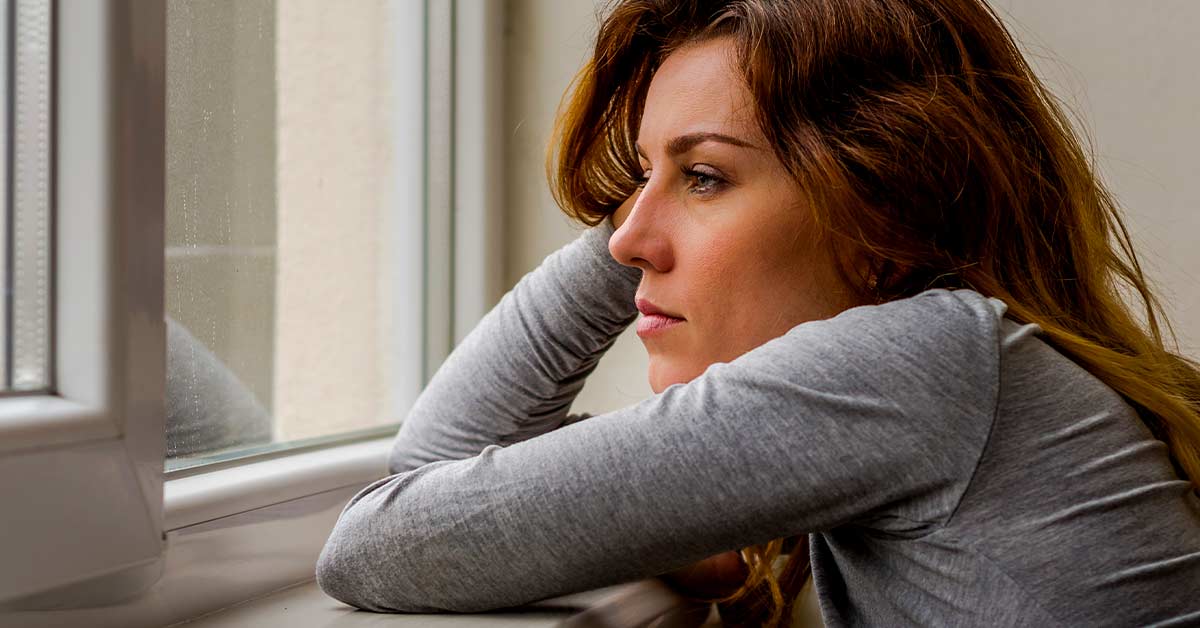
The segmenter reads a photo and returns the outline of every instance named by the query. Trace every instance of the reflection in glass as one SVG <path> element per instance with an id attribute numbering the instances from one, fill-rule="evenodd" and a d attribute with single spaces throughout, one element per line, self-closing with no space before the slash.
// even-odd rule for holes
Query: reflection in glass
<path id="1" fill-rule="evenodd" d="M 168 0 L 166 309 L 168 314 L 167 429 L 168 457 L 199 457 L 273 443 L 285 443 L 396 423 L 411 403 L 420 387 L 423 44 L 420 0 L 335 3 L 312 0 Z"/>

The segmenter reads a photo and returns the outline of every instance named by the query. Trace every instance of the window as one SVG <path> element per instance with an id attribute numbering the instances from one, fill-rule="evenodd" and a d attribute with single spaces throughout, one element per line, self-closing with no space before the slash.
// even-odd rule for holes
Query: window
<path id="1" fill-rule="evenodd" d="M 422 385 L 424 365 L 423 254 L 425 151 L 423 36 L 397 36 L 422 9 L 419 1 L 340 3 L 319 2 L 172 0 L 167 2 L 167 171 L 165 300 L 167 321 L 167 465 L 174 469 L 341 435 L 392 433 Z M 449 234 L 431 235 L 430 248 L 447 249 Z"/>
<path id="2" fill-rule="evenodd" d="M 0 35 L 17 55 L 9 85 L 5 164 L 14 175 L 2 178 L 12 214 L 0 233 L 15 306 L 1 309 L 6 389 L 22 392 L 0 399 L 0 497 L 5 503 L 0 549 L 0 614 L 20 625 L 169 625 L 312 577 L 315 558 L 342 506 L 361 487 L 386 473 L 385 456 L 398 421 L 426 378 L 490 304 L 497 291 L 498 182 L 496 69 L 501 3 L 469 2 L 474 10 L 458 11 L 458 0 L 393 0 L 332 4 L 317 0 L 106 0 L 102 1 L 2 0 Z M 218 439 L 189 440 L 175 403 L 216 421 Z"/>

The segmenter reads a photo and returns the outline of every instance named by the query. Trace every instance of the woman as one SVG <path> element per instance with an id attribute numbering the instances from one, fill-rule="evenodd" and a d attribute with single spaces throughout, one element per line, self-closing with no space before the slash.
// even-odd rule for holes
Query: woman
<path id="1" fill-rule="evenodd" d="M 1139 268 L 1114 203 L 1095 176 L 1063 116 L 1029 69 L 995 15 L 979 0 L 625 0 L 612 8 L 560 121 L 554 191 L 570 215 L 595 226 L 523 279 L 445 362 L 400 430 L 390 462 L 393 475 L 364 489 L 345 509 L 318 563 L 318 581 L 331 596 L 378 611 L 484 610 L 655 575 L 691 595 L 742 603 L 741 623 L 782 624 L 810 569 L 827 625 L 1180 625 L 1200 623 L 1200 370 L 1164 348 L 1158 306 Z M 602 353 L 640 311 L 637 329 L 649 353 L 653 397 L 623 410 L 590 418 L 567 415 L 569 404 Z M 1146 328 L 1120 298 L 1129 291 L 1145 304 Z M 780 574 L 771 570 L 785 545 L 794 545 Z"/>

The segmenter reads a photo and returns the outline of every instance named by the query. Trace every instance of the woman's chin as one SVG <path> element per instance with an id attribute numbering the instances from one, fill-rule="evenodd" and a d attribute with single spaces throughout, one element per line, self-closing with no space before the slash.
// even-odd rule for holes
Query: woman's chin
<path id="1" fill-rule="evenodd" d="M 656 394 L 660 393 L 672 385 L 686 383 L 703 373 L 703 368 L 698 369 L 693 365 L 651 354 L 648 371 L 648 380 L 652 391 Z"/>

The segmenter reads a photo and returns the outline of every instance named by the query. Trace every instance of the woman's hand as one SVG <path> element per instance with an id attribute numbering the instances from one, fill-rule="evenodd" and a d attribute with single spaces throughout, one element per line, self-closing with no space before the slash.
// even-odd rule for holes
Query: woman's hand
<path id="1" fill-rule="evenodd" d="M 745 581 L 749 573 L 738 551 L 729 551 L 702 560 L 677 570 L 664 574 L 660 578 L 676 591 L 689 597 L 710 599 L 728 596 L 738 589 Z"/>

